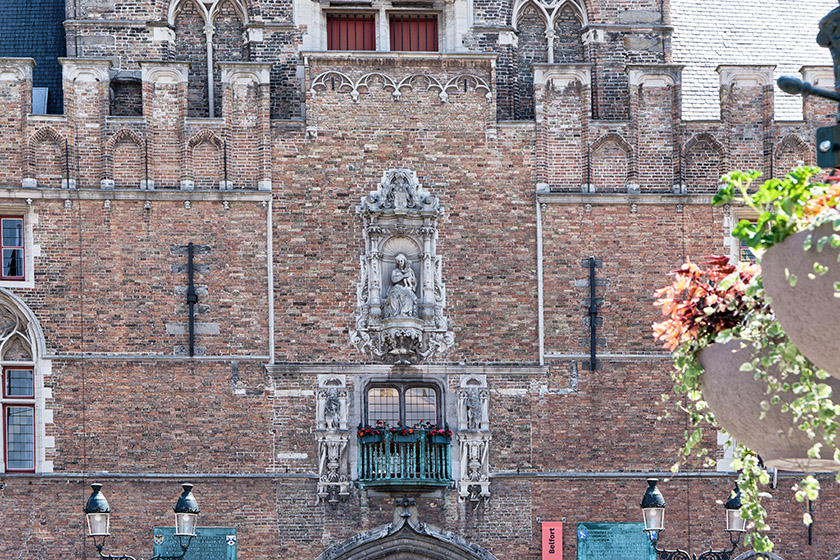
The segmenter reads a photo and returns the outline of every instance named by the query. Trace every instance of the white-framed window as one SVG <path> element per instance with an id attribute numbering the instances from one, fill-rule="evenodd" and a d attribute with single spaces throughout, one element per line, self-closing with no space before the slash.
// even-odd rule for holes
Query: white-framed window
<path id="1" fill-rule="evenodd" d="M 421 8 L 390 0 L 373 0 L 368 6 L 336 6 L 322 7 L 321 3 L 308 0 L 295 0 L 295 22 L 306 27 L 300 50 L 305 51 L 332 51 L 425 52 L 468 52 L 464 42 L 472 23 L 471 2 L 453 3 L 442 0 L 433 0 Z"/>
<path id="2" fill-rule="evenodd" d="M 43 336 L 34 316 L 25 304 L 5 289 L 0 289 L 0 379 L 0 408 L 3 436 L 0 442 L 0 472 L 53 472 L 53 463 L 47 460 L 47 450 L 54 447 L 54 437 L 46 435 L 46 425 L 52 423 L 52 411 L 47 409 L 46 402 L 52 397 L 50 389 L 44 386 L 44 376 L 50 373 L 49 362 L 39 359 L 40 349 L 43 345 Z"/>
<path id="3" fill-rule="evenodd" d="M 25 204 L 11 203 L 0 203 L 0 287 L 11 288 L 34 288 L 34 266 L 35 258 L 40 255 L 40 247 L 34 244 L 34 225 L 38 222 L 38 217 L 31 207 Z"/>

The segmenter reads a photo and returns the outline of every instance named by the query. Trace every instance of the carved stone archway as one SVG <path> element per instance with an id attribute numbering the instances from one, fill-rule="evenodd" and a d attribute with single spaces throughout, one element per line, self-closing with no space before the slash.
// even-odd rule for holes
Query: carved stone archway
<path id="1" fill-rule="evenodd" d="M 760 554 L 753 551 L 747 551 L 738 556 L 733 560 L 784 560 L 779 556 L 772 553 L 766 553 Z"/>
<path id="2" fill-rule="evenodd" d="M 355 536 L 326 550 L 315 560 L 496 560 L 495 556 L 485 549 L 477 545 L 469 543 L 456 534 L 418 521 L 416 507 L 412 500 L 405 500 L 404 504 L 398 504 L 394 517 L 394 522 Z"/>

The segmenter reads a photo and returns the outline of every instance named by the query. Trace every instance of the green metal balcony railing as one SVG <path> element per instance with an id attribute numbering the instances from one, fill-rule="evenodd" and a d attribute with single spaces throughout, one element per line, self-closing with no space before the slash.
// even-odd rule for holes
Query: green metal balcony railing
<path id="1" fill-rule="evenodd" d="M 425 430 L 415 428 L 410 436 L 395 435 L 384 429 L 381 435 L 359 437 L 358 468 L 358 479 L 361 487 L 370 486 L 449 486 L 451 482 L 450 438 L 441 436 L 432 436 Z"/>

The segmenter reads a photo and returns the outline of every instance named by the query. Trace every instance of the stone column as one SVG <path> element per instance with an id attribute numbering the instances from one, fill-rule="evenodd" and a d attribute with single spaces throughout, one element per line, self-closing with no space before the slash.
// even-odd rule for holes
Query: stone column
<path id="1" fill-rule="evenodd" d="M 591 64 L 534 64 L 535 111 L 537 138 L 537 182 L 566 191 L 579 191 L 585 182 L 585 162 L 591 104 L 590 100 L 591 90 Z"/>
<path id="2" fill-rule="evenodd" d="M 149 144 L 149 183 L 141 181 L 141 188 L 152 190 L 157 185 L 179 185 L 183 188 L 191 183 L 190 171 L 186 169 L 184 153 L 185 120 L 187 115 L 187 84 L 189 63 L 180 62 L 149 61 L 141 63 L 143 90 L 143 113 L 146 123 L 147 136 Z"/>
<path id="3" fill-rule="evenodd" d="M 677 132 L 680 121 L 680 90 L 682 65 L 655 64 L 651 65 L 628 65 L 627 69 L 630 94 L 630 110 L 632 137 L 630 141 L 633 151 L 628 162 L 629 167 L 628 192 L 670 192 L 675 188 L 678 194 L 680 190 L 676 175 L 679 162 Z"/>
<path id="4" fill-rule="evenodd" d="M 26 115 L 31 113 L 32 91 L 32 72 L 35 62 L 33 58 L 0 58 L 0 97 L 3 101 L 3 112 L 4 118 L 0 120 L 0 136 L 6 140 L 0 144 L 0 184 L 7 185 L 20 184 L 24 173 L 24 147 L 26 143 L 25 133 Z"/>
<path id="5" fill-rule="evenodd" d="M 64 110 L 74 137 L 70 142 L 71 162 L 70 169 L 76 168 L 76 179 L 83 188 L 101 187 L 105 178 L 102 163 L 102 151 L 104 144 L 105 118 L 109 114 L 110 59 L 61 58 L 64 95 Z M 72 177 L 69 185 L 63 183 L 64 187 L 74 188 Z"/>
<path id="6" fill-rule="evenodd" d="M 773 66 L 728 65 L 717 67 L 720 77 L 720 102 L 726 149 L 724 169 L 753 169 L 762 171 L 765 177 L 771 176 L 769 152 L 772 148 L 771 127 L 774 116 Z"/>
<path id="7" fill-rule="evenodd" d="M 226 124 L 228 160 L 228 174 L 230 185 L 225 186 L 228 191 L 236 184 L 243 188 L 257 188 L 270 192 L 272 171 L 271 160 L 270 103 L 270 91 L 269 84 L 271 64 L 251 62 L 220 62 L 222 89 L 222 115 Z"/>

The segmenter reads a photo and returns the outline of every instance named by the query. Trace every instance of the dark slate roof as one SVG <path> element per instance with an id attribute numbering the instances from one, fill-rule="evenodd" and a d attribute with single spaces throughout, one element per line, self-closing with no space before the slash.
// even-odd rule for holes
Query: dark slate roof
<path id="1" fill-rule="evenodd" d="M 671 0 L 672 23 L 674 27 L 673 46 L 673 62 L 686 65 L 683 75 L 683 118 L 690 120 L 719 118 L 719 77 L 715 69 L 720 64 L 776 65 L 776 77 L 784 74 L 802 77 L 797 73 L 802 66 L 815 65 L 833 65 L 828 49 L 820 48 L 815 42 L 819 20 L 838 5 L 838 0 Z M 776 89 L 775 101 L 776 119 L 793 120 L 801 118 L 801 99 L 784 93 Z"/>
<path id="2" fill-rule="evenodd" d="M 57 59 L 66 56 L 65 32 L 62 23 L 65 19 L 65 0 L 0 0 L 0 57 L 30 57 L 35 59 L 34 82 L 35 87 L 49 87 L 48 113 L 63 113 L 63 102 L 61 86 L 61 69 Z"/>

